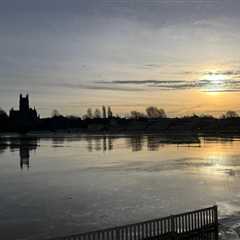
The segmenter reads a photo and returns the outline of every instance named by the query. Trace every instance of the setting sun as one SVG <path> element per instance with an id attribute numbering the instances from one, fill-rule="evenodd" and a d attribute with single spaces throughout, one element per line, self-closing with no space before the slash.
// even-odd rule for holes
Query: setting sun
<path id="1" fill-rule="evenodd" d="M 210 73 L 205 75 L 202 77 L 202 80 L 208 80 L 213 82 L 217 82 L 226 80 L 226 76 L 222 74 L 214 73 Z"/>

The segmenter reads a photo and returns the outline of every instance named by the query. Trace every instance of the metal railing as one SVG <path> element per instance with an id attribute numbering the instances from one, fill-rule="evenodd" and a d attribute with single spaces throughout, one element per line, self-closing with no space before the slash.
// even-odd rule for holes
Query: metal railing
<path id="1" fill-rule="evenodd" d="M 187 235 L 192 234 L 208 232 L 211 230 L 217 230 L 218 226 L 218 219 L 217 206 L 207 208 L 198 210 L 184 213 L 183 214 L 173 215 L 166 217 L 124 226 L 112 228 L 69 236 L 56 238 L 51 240 L 136 240 L 159 239 L 164 239 L 169 237 L 172 239 L 177 239 Z M 214 236 L 216 237 L 217 231 Z"/>

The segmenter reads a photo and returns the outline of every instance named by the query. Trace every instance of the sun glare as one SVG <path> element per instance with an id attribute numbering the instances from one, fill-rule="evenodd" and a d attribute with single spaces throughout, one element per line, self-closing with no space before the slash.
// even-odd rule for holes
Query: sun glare
<path id="1" fill-rule="evenodd" d="M 203 75 L 202 75 L 200 79 L 203 80 L 208 81 L 208 82 L 205 87 L 206 91 L 207 92 L 212 95 L 217 95 L 220 90 L 222 90 L 225 84 L 228 79 L 226 75 L 222 74 L 217 71 L 209 71 L 209 72 Z"/>
<path id="2" fill-rule="evenodd" d="M 226 79 L 225 75 L 221 74 L 217 74 L 211 73 L 213 74 L 207 74 L 202 77 L 203 80 L 207 80 L 213 82 L 218 82 L 226 80 Z"/>

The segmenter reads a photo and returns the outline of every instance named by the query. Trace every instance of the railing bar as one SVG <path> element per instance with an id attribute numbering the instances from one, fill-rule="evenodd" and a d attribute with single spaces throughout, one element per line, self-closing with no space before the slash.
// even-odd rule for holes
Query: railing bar
<path id="1" fill-rule="evenodd" d="M 209 210 L 209 224 L 211 224 L 211 210 Z"/>
<path id="2" fill-rule="evenodd" d="M 148 235 L 146 236 L 151 237 L 151 225 L 150 221 L 147 225 L 147 233 Z"/>
<path id="3" fill-rule="evenodd" d="M 184 232 L 188 231 L 187 230 L 187 220 L 186 215 L 183 216 L 184 220 Z"/>
<path id="4" fill-rule="evenodd" d="M 208 226 L 209 225 L 208 218 L 209 214 L 208 213 L 208 209 L 205 213 L 205 225 Z"/>
<path id="5" fill-rule="evenodd" d="M 209 219 L 211 225 L 212 223 L 212 211 L 210 209 L 210 216 Z"/>
<path id="6" fill-rule="evenodd" d="M 188 220 L 189 224 L 188 222 L 189 233 L 191 230 L 191 214 L 189 214 L 188 216 Z"/>
<path id="7" fill-rule="evenodd" d="M 193 230 L 193 215 L 191 213 L 190 217 L 191 223 L 190 228 L 192 232 Z"/>
<path id="8" fill-rule="evenodd" d="M 132 226 L 131 229 L 131 240 L 135 240 L 135 226 Z"/>
<path id="9" fill-rule="evenodd" d="M 180 216 L 182 229 L 182 234 L 184 230 L 184 229 L 183 216 Z"/>
<path id="10" fill-rule="evenodd" d="M 197 215 L 198 214 L 194 213 L 194 230 L 197 230 L 198 229 L 198 225 L 196 224 L 198 224 L 197 219 Z"/>
<path id="11" fill-rule="evenodd" d="M 145 226 L 146 225 L 142 224 L 142 238 L 146 237 L 145 236 Z"/>
<path id="12" fill-rule="evenodd" d="M 204 225 L 203 222 L 203 215 L 201 211 L 200 213 L 201 225 L 201 229 L 202 229 Z"/>
<path id="13" fill-rule="evenodd" d="M 151 236 L 150 231 L 150 223 L 148 223 L 146 224 L 147 228 L 147 237 L 150 237 Z"/>
<path id="14" fill-rule="evenodd" d="M 199 218 L 199 214 L 196 214 L 197 216 L 196 215 L 197 219 L 197 229 L 200 229 L 200 223 Z"/>
<path id="15" fill-rule="evenodd" d="M 142 225 L 140 224 L 138 228 L 138 231 L 140 238 L 138 238 L 139 240 L 142 236 Z"/>
<path id="16" fill-rule="evenodd" d="M 205 226 L 205 212 L 202 212 L 202 228 L 206 227 Z"/>
<path id="17" fill-rule="evenodd" d="M 178 217 L 178 224 L 179 232 L 180 234 L 182 230 L 181 217 Z"/>
<path id="18" fill-rule="evenodd" d="M 194 232 L 195 228 L 195 214 L 192 214 L 192 229 Z"/>
<path id="19" fill-rule="evenodd" d="M 136 240 L 138 240 L 140 235 L 140 225 L 136 226 Z"/>
<path id="20" fill-rule="evenodd" d="M 144 237 L 148 237 L 147 234 L 148 234 L 147 231 L 147 223 L 145 223 L 144 226 Z"/>
<path id="21" fill-rule="evenodd" d="M 179 220 L 180 232 L 181 234 L 183 231 L 183 229 L 182 218 L 183 217 L 179 216 Z"/>
<path id="22" fill-rule="evenodd" d="M 183 232 L 187 232 L 187 215 L 185 215 L 184 218 L 184 222 L 185 228 L 184 229 L 185 231 Z"/>
<path id="23" fill-rule="evenodd" d="M 178 222 L 178 218 L 175 218 L 175 230 L 178 234 L 179 229 L 178 231 L 179 227 Z"/>
<path id="24" fill-rule="evenodd" d="M 203 226 L 206 227 L 206 212 L 204 210 L 203 215 Z"/>
<path id="25" fill-rule="evenodd" d="M 193 231 L 193 226 L 192 228 L 193 220 L 193 215 L 191 213 L 190 218 L 190 230 Z"/>
<path id="26" fill-rule="evenodd" d="M 207 212 L 203 211 L 205 212 L 202 212 L 203 226 L 204 228 L 206 226 L 205 219 L 205 213 Z"/>
<path id="27" fill-rule="evenodd" d="M 211 210 L 208 212 L 210 212 L 209 215 L 209 223 L 211 224 L 212 223 L 211 218 Z"/>
<path id="28" fill-rule="evenodd" d="M 153 231 L 153 223 L 155 222 L 151 222 L 150 225 L 150 236 L 153 237 L 154 236 Z"/>
<path id="29" fill-rule="evenodd" d="M 192 214 L 190 214 L 188 215 L 189 223 L 189 231 L 193 230 L 191 228 L 192 221 L 191 223 L 191 218 Z"/>
<path id="30" fill-rule="evenodd" d="M 205 228 L 208 224 L 208 211 L 205 211 Z"/>
<path id="31" fill-rule="evenodd" d="M 167 233 L 167 223 L 168 222 L 164 221 L 165 233 Z"/>

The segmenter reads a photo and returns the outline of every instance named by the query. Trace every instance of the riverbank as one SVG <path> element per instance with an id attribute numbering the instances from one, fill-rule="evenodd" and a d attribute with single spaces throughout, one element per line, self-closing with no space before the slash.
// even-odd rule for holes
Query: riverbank
<path id="1" fill-rule="evenodd" d="M 185 134 L 206 134 L 204 135 L 213 134 L 223 135 L 230 134 L 236 134 L 240 135 L 240 117 L 225 118 L 203 117 L 196 116 L 177 118 L 139 118 L 139 119 L 115 117 L 103 119 L 103 118 L 86 119 L 76 118 L 72 118 L 61 116 L 56 117 L 40 119 L 33 122 L 14 122 L 8 121 L 0 126 L 0 131 L 5 132 L 16 132 L 25 134 L 31 132 L 52 132 L 65 131 L 71 133 L 77 132 L 87 134 L 115 134 L 138 133 L 147 134 L 151 133 L 172 134 L 176 134 L 180 135 Z"/>

